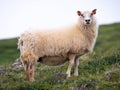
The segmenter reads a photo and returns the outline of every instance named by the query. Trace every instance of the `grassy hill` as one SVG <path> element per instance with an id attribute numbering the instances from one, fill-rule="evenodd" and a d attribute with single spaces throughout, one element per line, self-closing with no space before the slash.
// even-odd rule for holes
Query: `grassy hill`
<path id="1" fill-rule="evenodd" d="M 120 90 L 120 23 L 113 23 L 115 24 L 105 25 L 101 25 L 99 29 L 99 34 L 95 48 L 93 53 L 89 55 L 86 55 L 81 58 L 79 68 L 79 76 L 77 77 L 72 76 L 71 78 L 66 79 L 63 73 L 65 73 L 67 69 L 68 63 L 64 63 L 66 64 L 60 66 L 54 67 L 47 66 L 40 64 L 36 66 L 35 79 L 37 80 L 33 83 L 30 83 L 26 81 L 26 78 L 23 69 L 17 70 L 13 70 L 13 69 L 9 67 L 9 64 L 13 62 L 15 59 L 19 57 L 19 52 L 17 49 L 17 39 L 1 40 L 0 41 L 0 66 L 4 66 L 5 68 L 5 72 L 0 72 L 0 90 Z M 72 71 L 73 73 L 73 68 Z"/>
<path id="2" fill-rule="evenodd" d="M 17 38 L 12 39 L 0 40 L 0 64 L 8 64 L 12 62 L 18 57 L 19 57 L 19 50 L 17 50 Z"/>

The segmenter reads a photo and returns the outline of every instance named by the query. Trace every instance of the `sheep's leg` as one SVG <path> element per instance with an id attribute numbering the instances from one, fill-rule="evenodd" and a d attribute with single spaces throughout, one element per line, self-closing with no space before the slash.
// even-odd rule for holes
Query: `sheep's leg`
<path id="1" fill-rule="evenodd" d="M 25 53 L 21 55 L 21 60 L 23 64 L 25 71 L 27 79 L 31 82 L 35 81 L 34 80 L 34 69 L 36 62 L 36 61 L 38 58 L 32 53 L 33 54 L 29 53 Z"/>
<path id="2" fill-rule="evenodd" d="M 26 67 L 22 59 L 22 57 L 20 57 L 20 60 L 23 66 L 25 71 L 26 71 L 26 68 L 24 67 Z"/>
<path id="3" fill-rule="evenodd" d="M 74 66 L 74 76 L 78 76 L 78 69 L 79 63 L 79 59 L 78 57 L 75 61 Z"/>
<path id="4" fill-rule="evenodd" d="M 26 73 L 27 79 L 31 82 L 35 81 L 34 80 L 34 68 L 35 66 L 33 62 L 27 62 L 26 69 Z"/>
<path id="5" fill-rule="evenodd" d="M 74 63 L 75 55 L 70 55 L 69 58 L 69 63 L 68 68 L 66 73 L 68 78 L 69 77 L 71 76 L 71 69 Z"/>

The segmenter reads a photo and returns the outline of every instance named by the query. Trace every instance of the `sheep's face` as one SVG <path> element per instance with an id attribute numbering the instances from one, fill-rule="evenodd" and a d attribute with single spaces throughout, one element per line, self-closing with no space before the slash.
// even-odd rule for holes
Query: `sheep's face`
<path id="1" fill-rule="evenodd" d="M 77 11 L 78 16 L 80 16 L 80 18 L 81 18 L 83 22 L 81 22 L 85 25 L 90 25 L 92 23 L 93 19 L 93 15 L 96 14 L 96 9 L 95 9 L 91 12 L 86 11 L 82 13 L 79 11 Z"/>

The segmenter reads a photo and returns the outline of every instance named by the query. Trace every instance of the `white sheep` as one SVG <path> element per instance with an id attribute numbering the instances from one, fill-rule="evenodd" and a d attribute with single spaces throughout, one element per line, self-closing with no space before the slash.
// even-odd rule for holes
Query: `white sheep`
<path id="1" fill-rule="evenodd" d="M 71 75 L 71 69 L 74 63 L 75 67 L 74 72 L 74 76 L 78 76 L 78 69 L 79 61 L 78 57 L 85 54 L 89 52 L 92 52 L 95 44 L 96 39 L 98 34 L 98 30 L 95 17 L 94 14 L 96 14 L 96 9 L 95 9 L 91 11 L 93 12 L 86 11 L 82 13 L 79 11 L 77 11 L 77 13 L 79 17 L 77 23 L 70 27 L 56 30 L 48 31 L 43 31 L 45 32 L 39 31 L 31 31 L 23 33 L 19 39 L 18 43 L 18 47 L 20 50 L 20 55 L 21 61 L 24 66 L 27 77 L 29 81 L 34 81 L 34 67 L 36 62 L 38 61 L 44 64 L 53 66 L 62 64 L 67 61 L 69 61 L 69 64 L 67 72 L 66 71 L 67 77 L 70 77 Z"/>

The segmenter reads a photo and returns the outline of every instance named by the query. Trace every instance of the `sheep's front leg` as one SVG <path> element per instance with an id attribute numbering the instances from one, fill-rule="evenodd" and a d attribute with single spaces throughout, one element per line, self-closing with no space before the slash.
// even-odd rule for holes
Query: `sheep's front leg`
<path id="1" fill-rule="evenodd" d="M 66 73 L 68 78 L 69 77 L 71 76 L 71 69 L 74 63 L 75 55 L 69 55 L 69 63 L 68 68 Z"/>
<path id="2" fill-rule="evenodd" d="M 78 76 L 78 69 L 79 63 L 79 59 L 78 57 L 75 61 L 74 66 L 74 76 Z"/>

